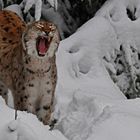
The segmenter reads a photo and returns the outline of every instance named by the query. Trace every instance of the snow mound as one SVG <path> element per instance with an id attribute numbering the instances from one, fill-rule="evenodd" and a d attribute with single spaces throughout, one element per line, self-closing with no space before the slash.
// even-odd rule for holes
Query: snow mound
<path id="1" fill-rule="evenodd" d="M 0 119 L 1 123 L 0 128 L 0 140 L 36 140 L 45 140 L 46 138 L 52 140 L 66 140 L 66 139 L 60 132 L 56 130 L 54 131 L 50 131 L 48 126 L 44 126 L 34 115 L 24 112 L 18 112 L 18 118 L 17 120 L 13 120 L 14 118 L 15 111 L 6 106 L 4 101 L 1 97 L 0 100 L 0 107 L 1 105 L 0 114 Z"/>
<path id="2" fill-rule="evenodd" d="M 139 99 L 131 101 L 132 100 L 127 101 L 124 95 L 110 77 L 108 71 L 110 71 L 116 75 L 115 67 L 110 62 L 115 58 L 116 52 L 120 51 L 122 44 L 125 54 L 125 58 L 129 65 L 132 66 L 130 46 L 136 47 L 131 39 L 132 32 L 126 32 L 125 29 L 129 30 L 133 26 L 129 26 L 129 23 L 125 22 L 128 26 L 119 22 L 115 24 L 111 17 L 107 18 L 108 11 L 104 13 L 107 15 L 107 16 L 102 15 L 107 8 L 100 13 L 90 20 L 80 28 L 79 28 L 77 32 L 61 42 L 59 48 L 57 55 L 58 79 L 58 83 L 56 91 L 56 105 L 54 115 L 54 117 L 58 119 L 58 123 L 56 127 L 58 129 L 70 140 L 83 140 L 87 139 L 90 140 L 94 139 L 99 140 L 105 140 L 103 139 L 113 140 L 111 139 L 121 140 L 125 138 L 131 140 L 134 136 L 137 140 L 140 136 L 138 132 L 140 125 L 136 123 L 139 119 Z M 134 125 L 128 129 L 127 123 L 134 122 Z M 130 72 L 132 77 L 134 74 Z M 138 30 L 136 37 L 138 35 L 139 31 Z M 133 67 L 131 67 L 132 71 L 133 73 Z M 124 35 L 127 33 L 129 35 Z M 119 26 L 115 26 L 118 24 Z"/>
<path id="3" fill-rule="evenodd" d="M 107 139 L 110 140 L 121 140 L 125 139 L 130 140 L 134 139 L 135 140 L 139 140 L 140 136 L 139 130 L 140 124 L 140 114 L 138 110 L 140 109 L 139 105 L 140 101 L 139 99 L 135 99 L 135 100 L 123 102 L 118 102 L 115 106 L 109 107 L 104 108 L 103 112 L 97 120 L 93 123 L 93 127 L 92 129 L 93 131 L 92 136 L 89 137 L 88 140 L 94 140 L 92 139 L 101 140 Z"/>
<path id="4" fill-rule="evenodd" d="M 98 99 L 93 96 L 89 95 L 82 95 L 81 93 L 77 93 L 74 98 L 72 103 L 69 106 L 67 116 L 64 117 L 61 121 L 57 127 L 68 139 L 73 140 L 86 140 L 84 139 L 91 140 L 95 139 L 98 140 L 106 140 L 104 139 L 113 140 L 122 140 L 124 139 L 131 140 L 133 139 L 138 140 L 140 136 L 139 130 L 140 126 L 140 112 L 138 111 L 140 108 L 140 99 L 130 100 L 122 100 L 118 101 L 114 100 L 104 100 Z"/>
<path id="5" fill-rule="evenodd" d="M 103 17 L 95 17 L 82 26 L 76 33 L 71 36 L 60 43 L 59 49 L 57 55 L 58 78 L 58 82 L 56 90 L 56 103 L 57 101 L 56 110 L 58 111 L 58 116 L 62 117 L 65 113 L 67 109 L 68 104 L 72 101 L 74 93 L 79 89 L 85 94 L 89 93 L 92 95 L 99 96 L 99 98 L 110 99 L 126 99 L 125 97 L 119 89 L 114 83 L 111 79 L 104 65 L 103 61 L 103 57 L 111 58 L 113 55 L 115 50 L 117 50 L 119 46 L 116 38 L 117 38 L 113 29 L 109 22 Z"/>

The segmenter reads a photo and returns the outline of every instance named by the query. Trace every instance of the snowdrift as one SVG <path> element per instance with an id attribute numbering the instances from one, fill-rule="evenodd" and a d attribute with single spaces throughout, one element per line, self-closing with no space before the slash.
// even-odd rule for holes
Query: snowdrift
<path id="1" fill-rule="evenodd" d="M 14 113 L 16 112 L 12 109 L 6 106 L 4 101 L 1 97 L 0 99 L 0 136 L 0 140 L 37 140 L 47 140 L 45 139 L 54 140 L 66 140 L 66 139 L 60 132 L 56 130 L 52 131 L 50 131 L 48 126 L 44 126 L 35 116 L 29 113 L 23 112 L 18 112 L 18 118 L 15 122 L 14 117 Z"/>
<path id="2" fill-rule="evenodd" d="M 139 135 L 137 129 L 140 126 L 137 124 L 138 118 L 139 114 L 136 110 L 139 99 L 130 101 L 132 100 L 127 101 L 125 96 L 120 90 L 117 85 L 118 83 L 113 82 L 111 75 L 116 75 L 117 71 L 111 61 L 115 59 L 117 55 L 118 51 L 123 50 L 124 54 L 124 60 L 129 73 L 130 81 L 127 78 L 129 77 L 121 77 L 121 75 L 119 80 L 125 80 L 131 83 L 135 91 L 137 75 L 139 75 L 139 70 L 135 70 L 137 69 L 135 63 L 139 66 L 138 57 L 140 43 L 138 38 L 139 36 L 139 29 L 138 25 L 139 21 L 140 20 L 132 21 L 124 9 L 126 10 L 131 4 L 135 6 L 138 5 L 134 2 L 125 0 L 123 1 L 108 1 L 102 9 L 97 12 L 96 16 L 89 21 L 80 28 L 79 28 L 77 32 L 68 38 L 61 42 L 57 56 L 58 76 L 58 84 L 56 92 L 57 94 L 56 101 L 57 101 L 54 115 L 59 121 L 56 128 L 60 130 L 65 136 L 71 140 L 99 139 L 101 140 L 108 139 L 112 140 L 113 139 L 119 140 L 126 139 L 139 139 Z M 123 88 L 128 88 L 127 85 L 121 83 Z M 115 4 L 119 11 L 113 11 L 115 8 Z M 119 9 L 120 4 L 121 5 L 125 6 L 121 9 Z M 131 122 L 130 128 L 129 126 L 129 122 Z M 116 17 L 119 20 L 115 20 Z M 119 19 L 119 14 L 121 16 Z"/>

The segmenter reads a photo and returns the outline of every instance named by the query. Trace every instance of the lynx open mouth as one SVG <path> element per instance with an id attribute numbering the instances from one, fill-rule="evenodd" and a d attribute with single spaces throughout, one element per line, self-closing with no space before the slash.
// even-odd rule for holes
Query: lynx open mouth
<path id="1" fill-rule="evenodd" d="M 41 57 L 45 56 L 46 53 L 49 47 L 48 37 L 44 36 L 39 36 L 41 37 L 38 37 L 36 45 L 36 48 L 39 56 Z"/>

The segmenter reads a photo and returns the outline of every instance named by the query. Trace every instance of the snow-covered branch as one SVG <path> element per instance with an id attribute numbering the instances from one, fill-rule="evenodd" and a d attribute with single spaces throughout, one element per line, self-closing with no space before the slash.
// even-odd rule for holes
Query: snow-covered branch
<path id="1" fill-rule="evenodd" d="M 139 62 L 140 60 L 139 56 L 140 48 L 140 41 L 138 36 L 140 36 L 140 28 L 139 26 L 140 22 L 139 18 L 140 12 L 140 1 L 138 0 L 108 0 L 103 6 L 97 13 L 96 16 L 101 16 L 106 18 L 110 23 L 114 29 L 115 33 L 116 33 L 120 48 L 121 53 L 122 52 L 121 56 L 121 60 L 118 60 L 122 68 L 123 66 L 123 70 L 121 73 L 117 74 L 118 79 L 117 83 L 122 91 L 129 96 L 128 98 L 138 97 L 139 95 L 139 90 L 137 86 L 138 83 L 136 82 L 139 76 L 140 72 L 140 66 Z M 119 69 L 117 65 L 115 64 L 116 69 Z M 116 54 L 116 59 L 118 59 L 117 56 Z M 121 80 L 125 78 L 125 80 Z"/>

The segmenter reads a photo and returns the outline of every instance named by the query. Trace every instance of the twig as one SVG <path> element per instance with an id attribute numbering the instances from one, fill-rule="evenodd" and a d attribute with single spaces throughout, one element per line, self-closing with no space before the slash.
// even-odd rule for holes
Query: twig
<path id="1" fill-rule="evenodd" d="M 15 109 L 15 120 L 17 120 L 17 109 Z"/>

